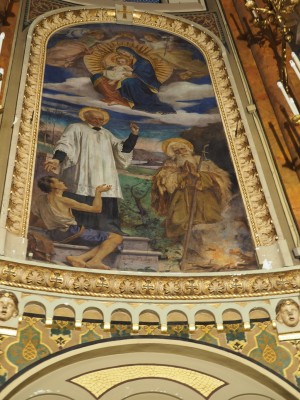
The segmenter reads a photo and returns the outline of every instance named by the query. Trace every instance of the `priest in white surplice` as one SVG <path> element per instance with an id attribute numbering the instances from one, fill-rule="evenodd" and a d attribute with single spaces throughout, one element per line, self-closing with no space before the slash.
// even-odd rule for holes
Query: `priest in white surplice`
<path id="1" fill-rule="evenodd" d="M 131 132 L 128 138 L 124 141 L 117 138 L 108 130 L 102 127 L 109 121 L 109 114 L 105 111 L 97 108 L 85 107 L 78 112 L 82 122 L 69 125 L 65 130 L 56 144 L 53 158 L 45 163 L 45 170 L 53 172 L 60 166 L 60 179 L 65 182 L 68 189 L 65 195 L 78 201 L 92 204 L 96 187 L 105 184 L 113 186 L 111 190 L 103 194 L 103 211 L 95 219 L 95 214 L 77 212 L 75 216 L 78 224 L 86 227 L 105 230 L 119 233 L 118 210 L 117 199 L 122 199 L 122 194 L 117 169 L 125 169 L 130 165 L 132 158 L 132 152 L 138 138 L 139 128 L 135 123 L 130 125 Z"/>

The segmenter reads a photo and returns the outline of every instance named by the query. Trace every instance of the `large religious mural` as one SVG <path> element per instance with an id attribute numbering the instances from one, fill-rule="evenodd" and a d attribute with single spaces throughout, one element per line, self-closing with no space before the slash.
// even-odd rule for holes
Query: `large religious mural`
<path id="1" fill-rule="evenodd" d="M 29 253 L 32 258 L 75 267 L 108 270 L 159 272 L 194 272 L 251 269 L 257 268 L 249 228 L 206 61 L 202 53 L 193 45 L 180 37 L 150 28 L 107 23 L 79 25 L 62 29 L 53 34 L 48 41 L 45 67 L 29 235 Z"/>

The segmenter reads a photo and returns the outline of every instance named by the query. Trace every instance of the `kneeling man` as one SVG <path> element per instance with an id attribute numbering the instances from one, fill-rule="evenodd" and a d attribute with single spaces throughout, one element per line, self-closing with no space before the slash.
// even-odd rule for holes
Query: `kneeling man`
<path id="1" fill-rule="evenodd" d="M 93 247 L 92 249 L 78 256 L 66 256 L 67 260 L 72 266 L 79 267 L 86 267 L 100 269 L 111 269 L 101 261 L 121 244 L 123 239 L 121 235 L 104 231 L 87 228 L 78 225 L 73 215 L 72 210 L 96 213 L 100 213 L 102 209 L 102 193 L 110 190 L 112 186 L 104 184 L 97 187 L 92 205 L 88 205 L 63 196 L 64 192 L 67 188 L 63 181 L 51 176 L 44 176 L 38 180 L 38 187 L 45 193 L 38 198 L 33 207 L 32 211 L 34 215 L 42 220 L 46 228 L 51 239 L 61 243 L 70 243 L 76 245 L 83 245 Z"/>

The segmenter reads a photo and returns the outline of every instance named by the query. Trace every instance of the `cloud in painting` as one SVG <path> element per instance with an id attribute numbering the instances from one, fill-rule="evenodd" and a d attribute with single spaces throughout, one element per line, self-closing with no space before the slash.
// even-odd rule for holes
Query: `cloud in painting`
<path id="1" fill-rule="evenodd" d="M 150 138 L 139 137 L 139 139 L 135 147 L 137 149 L 144 149 L 148 151 L 155 152 L 162 152 L 162 141 L 158 140 L 154 140 L 153 138 L 149 139 Z"/>
<path id="2" fill-rule="evenodd" d="M 56 96 L 62 95 L 75 96 L 85 97 L 86 96 L 93 99 L 99 99 L 99 95 L 94 89 L 90 79 L 87 77 L 82 77 L 78 78 L 70 78 L 65 80 L 65 82 L 59 83 L 44 83 L 44 89 L 58 93 L 55 95 L 58 99 L 59 97 Z M 44 93 L 44 97 L 45 95 L 47 93 Z M 72 101 L 70 98 L 70 102 Z"/>
<path id="3" fill-rule="evenodd" d="M 186 105 L 184 102 L 189 102 L 193 101 L 198 102 L 198 101 L 208 97 L 214 97 L 214 93 L 212 85 L 205 84 L 201 85 L 188 82 L 177 82 L 161 87 L 159 94 L 160 99 L 164 102 L 166 102 L 172 105 L 176 108 L 179 108 Z M 176 93 L 176 96 L 173 94 Z"/>
<path id="4" fill-rule="evenodd" d="M 72 104 L 80 106 L 84 106 L 99 107 L 116 112 L 124 113 L 146 117 L 149 122 L 153 121 L 153 123 L 158 122 L 169 124 L 176 124 L 184 126 L 205 126 L 209 123 L 215 122 L 220 120 L 219 114 L 204 114 L 183 111 L 185 107 L 195 104 L 204 99 L 213 97 L 214 93 L 211 85 L 199 85 L 188 82 L 181 82 L 173 83 L 161 87 L 159 94 L 160 100 L 172 105 L 176 110 L 176 117 L 172 114 L 153 114 L 141 111 L 134 110 L 124 106 L 119 105 L 109 106 L 105 102 L 101 101 L 99 94 L 95 91 L 89 78 L 83 77 L 79 78 L 71 78 L 62 83 L 46 83 L 44 86 L 45 90 L 43 94 L 44 99 Z"/>

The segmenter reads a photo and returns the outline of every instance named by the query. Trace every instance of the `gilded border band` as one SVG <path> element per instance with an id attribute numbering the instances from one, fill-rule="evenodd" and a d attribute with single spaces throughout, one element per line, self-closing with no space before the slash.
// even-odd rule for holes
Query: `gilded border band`
<path id="1" fill-rule="evenodd" d="M 284 272 L 260 273 L 259 271 L 254 273 L 209 276 L 178 276 L 128 275 L 109 273 L 101 273 L 89 271 L 77 271 L 34 265 L 29 266 L 25 263 L 20 263 L 0 261 L 0 284 L 32 291 L 36 290 L 51 293 L 56 293 L 103 298 L 120 299 L 169 300 L 190 300 L 248 298 L 284 295 L 299 294 L 300 286 L 300 275 L 297 269 Z"/>

